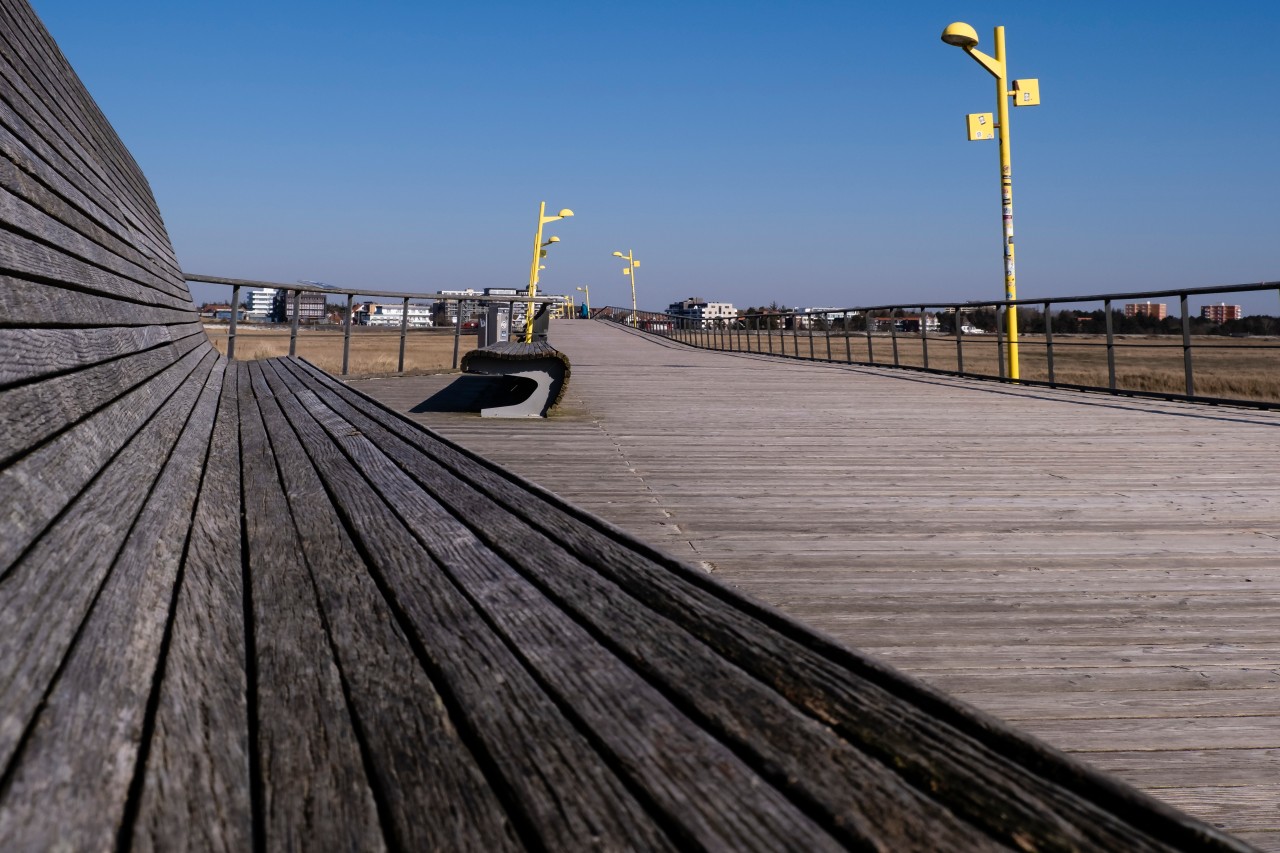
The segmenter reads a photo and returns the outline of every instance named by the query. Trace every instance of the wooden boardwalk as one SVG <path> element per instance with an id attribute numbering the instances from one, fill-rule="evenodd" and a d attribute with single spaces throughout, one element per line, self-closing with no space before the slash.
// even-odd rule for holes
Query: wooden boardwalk
<path id="1" fill-rule="evenodd" d="M 359 381 L 354 386 L 484 455 L 816 627 L 1005 719 L 1266 850 L 1280 846 L 1280 414 L 1027 389 L 886 370 L 697 351 L 602 323 L 559 321 L 551 338 L 572 359 L 574 375 L 561 411 L 546 421 L 497 421 L 441 410 L 451 376 Z"/>

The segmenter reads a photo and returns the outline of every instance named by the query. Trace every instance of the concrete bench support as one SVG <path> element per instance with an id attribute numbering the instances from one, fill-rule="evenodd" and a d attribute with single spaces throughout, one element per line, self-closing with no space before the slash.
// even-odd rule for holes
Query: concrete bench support
<path id="1" fill-rule="evenodd" d="M 497 404 L 481 409 L 481 417 L 516 418 L 545 417 L 548 411 L 559 403 L 567 386 L 571 366 L 565 355 L 544 342 L 525 343 L 519 342 L 504 342 L 468 352 L 462 360 L 463 372 L 504 377 L 510 381 L 499 386 Z"/>

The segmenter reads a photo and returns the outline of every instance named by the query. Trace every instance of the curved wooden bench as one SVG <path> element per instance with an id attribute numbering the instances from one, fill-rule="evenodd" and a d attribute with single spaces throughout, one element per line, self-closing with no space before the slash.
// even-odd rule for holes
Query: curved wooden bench
<path id="1" fill-rule="evenodd" d="M 6 849 L 713 849 L 1050 850 L 1244 849 L 1230 839 L 744 597 L 388 411 L 298 359 L 229 364 L 206 341 L 146 180 L 24 2 L 0 0 L 0 566 L 0 836 Z"/>
<path id="2" fill-rule="evenodd" d="M 463 356 L 461 367 L 464 372 L 503 377 L 507 381 L 497 390 L 495 404 L 481 410 L 481 416 L 508 418 L 543 417 L 561 401 L 571 372 L 568 358 L 545 341 L 523 342 L 507 341 L 469 351 Z"/>

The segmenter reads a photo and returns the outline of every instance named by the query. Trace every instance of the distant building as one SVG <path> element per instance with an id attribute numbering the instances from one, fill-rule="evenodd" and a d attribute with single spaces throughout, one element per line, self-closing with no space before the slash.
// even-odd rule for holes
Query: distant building
<path id="1" fill-rule="evenodd" d="M 249 299 L 248 320 L 266 323 L 271 315 L 276 292 L 275 288 L 257 288 L 250 290 Z"/>
<path id="2" fill-rule="evenodd" d="M 1222 323 L 1231 320 L 1237 320 L 1243 317 L 1241 305 L 1228 305 L 1224 303 L 1216 305 L 1204 305 L 1201 309 L 1201 318 L 1214 323 Z"/>
<path id="3" fill-rule="evenodd" d="M 713 326 L 719 320 L 731 320 L 737 318 L 737 312 L 732 303 L 722 302 L 710 302 L 700 297 L 691 297 L 684 300 L 670 304 L 666 312 L 677 318 L 683 318 L 689 321 L 686 325 L 703 328 Z"/>
<path id="4" fill-rule="evenodd" d="M 299 291 L 298 320 L 303 324 L 316 324 L 325 322 L 327 318 L 326 297 L 325 293 Z M 293 302 L 293 292 L 280 289 L 275 291 L 269 320 L 273 322 L 292 322 Z"/>
<path id="5" fill-rule="evenodd" d="M 433 303 L 432 317 L 435 325 L 456 326 L 460 312 L 464 323 L 476 319 L 481 309 L 479 300 L 462 298 L 460 299 L 438 300 Z M 465 290 L 440 290 L 441 295 L 457 297 L 473 297 L 481 295 L 480 291 L 469 288 Z"/>
<path id="6" fill-rule="evenodd" d="M 356 306 L 353 313 L 354 322 L 358 325 L 381 326 L 400 326 L 405 318 L 403 302 L 383 303 L 374 303 L 370 302 Z M 419 303 L 409 303 L 407 315 L 407 326 L 418 328 L 432 326 L 432 306 Z"/>
<path id="7" fill-rule="evenodd" d="M 1143 303 L 1126 303 L 1124 306 L 1124 317 L 1148 316 L 1157 319 L 1165 319 L 1167 314 L 1167 306 L 1163 303 L 1156 303 L 1147 302 Z"/>
<path id="8" fill-rule="evenodd" d="M 938 332 L 940 328 L 940 321 L 934 313 L 927 313 L 922 316 L 914 314 L 897 317 L 876 317 L 871 319 L 873 331 L 886 331 L 895 330 L 901 332 L 907 332 L 920 333 L 922 322 L 925 332 Z"/>

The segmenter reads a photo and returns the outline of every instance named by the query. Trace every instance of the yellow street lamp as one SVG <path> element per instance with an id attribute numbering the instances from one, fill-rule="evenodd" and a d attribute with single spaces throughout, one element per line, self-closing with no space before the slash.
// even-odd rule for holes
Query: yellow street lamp
<path id="1" fill-rule="evenodd" d="M 591 313 L 589 294 L 589 284 L 582 287 L 577 287 L 574 289 L 584 293 L 584 300 L 587 311 L 588 319 Z"/>
<path id="2" fill-rule="evenodd" d="M 632 313 L 631 317 L 633 328 L 637 327 L 637 315 L 635 281 L 635 269 L 640 266 L 640 262 L 634 258 L 633 251 L 629 250 L 626 255 L 618 251 L 612 252 L 613 256 L 620 258 L 628 262 L 628 266 L 622 270 L 623 274 L 630 277 L 632 300 Z"/>
<path id="3" fill-rule="evenodd" d="M 1012 202 L 1008 99 L 1014 97 L 1014 106 L 1034 106 L 1040 103 L 1038 79 L 1013 80 L 1013 89 L 1009 88 L 1004 26 L 994 28 L 995 56 L 991 57 L 976 49 L 979 40 L 975 30 L 968 24 L 956 22 L 946 27 L 940 37 L 945 43 L 962 48 L 997 80 L 997 112 L 994 122 L 991 113 L 967 114 L 968 136 L 970 140 L 993 139 L 995 130 L 999 132 L 1004 267 L 1005 275 L 1005 300 L 1016 300 L 1015 259 Z M 1017 307 L 1011 305 L 1007 312 L 1008 347 L 1008 371 L 1010 379 L 1019 379 Z"/>
<path id="4" fill-rule="evenodd" d="M 563 209 L 556 215 L 548 217 L 546 213 L 546 202 L 540 202 L 539 221 L 536 230 L 531 268 L 530 272 L 525 319 L 525 343 L 532 343 L 533 328 L 534 304 L 532 300 L 536 297 L 539 278 L 539 271 L 546 267 L 540 266 L 541 259 L 546 256 L 546 247 L 560 241 L 558 237 L 552 236 L 544 243 L 542 238 L 543 226 L 548 223 L 573 216 L 573 210 Z"/>

